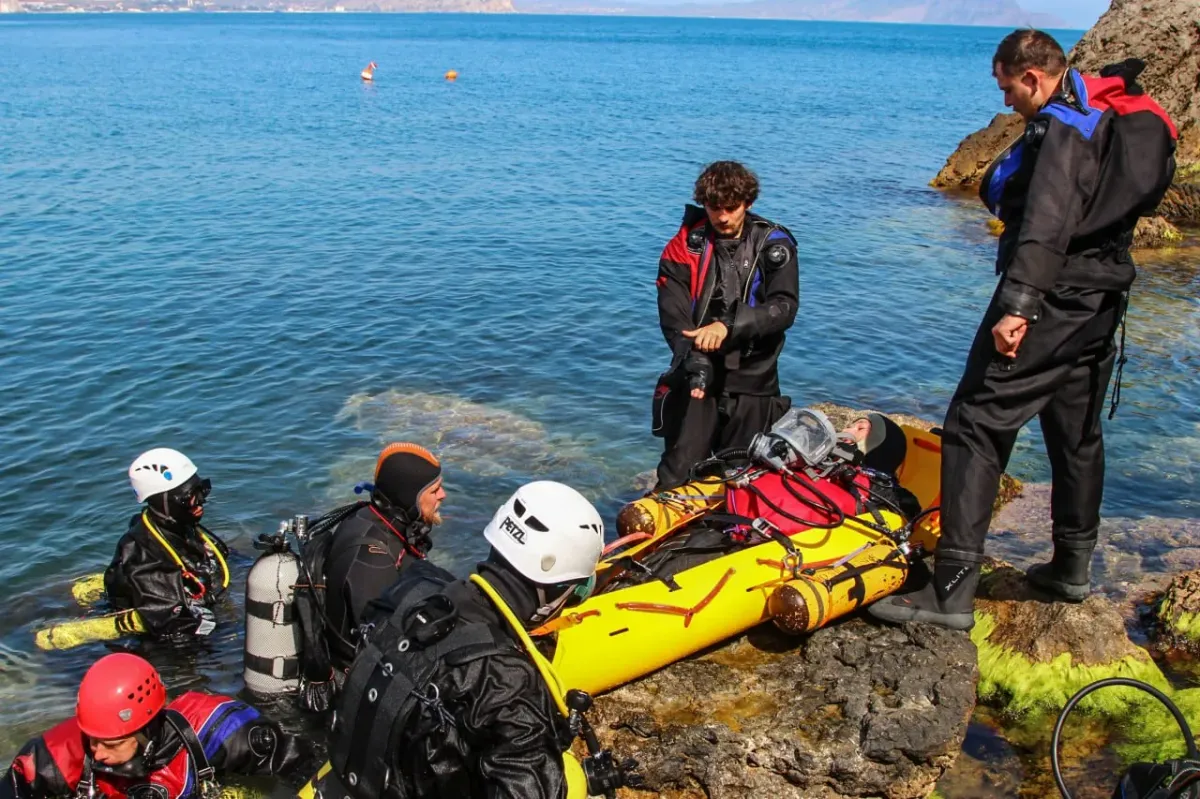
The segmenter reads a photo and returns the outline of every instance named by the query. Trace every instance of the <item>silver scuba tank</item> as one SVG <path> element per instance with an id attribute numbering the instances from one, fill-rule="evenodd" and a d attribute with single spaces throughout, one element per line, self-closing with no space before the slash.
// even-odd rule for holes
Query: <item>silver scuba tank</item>
<path id="1" fill-rule="evenodd" d="M 246 585 L 245 610 L 244 680 L 248 690 L 258 695 L 273 695 L 296 692 L 299 686 L 301 633 L 294 605 L 294 591 L 300 575 L 300 560 L 288 544 L 288 532 L 302 533 L 307 524 L 307 517 L 298 516 L 291 522 L 281 522 L 279 533 L 273 536 L 262 534 L 255 547 L 266 550 L 249 571 Z"/>

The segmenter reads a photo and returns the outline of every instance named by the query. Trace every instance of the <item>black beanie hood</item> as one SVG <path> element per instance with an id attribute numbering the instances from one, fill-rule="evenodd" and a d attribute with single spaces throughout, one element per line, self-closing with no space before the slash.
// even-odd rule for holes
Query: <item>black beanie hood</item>
<path id="1" fill-rule="evenodd" d="M 865 418 L 871 423 L 871 430 L 865 442 L 864 466 L 873 470 L 893 475 L 907 456 L 907 439 L 902 429 L 895 422 L 879 413 L 868 413 Z"/>
<path id="2" fill-rule="evenodd" d="M 421 446 L 410 443 L 393 443 L 384 448 L 377 461 L 374 483 L 374 493 L 407 516 L 409 521 L 416 521 L 419 515 L 417 508 L 419 495 L 442 476 L 441 464 L 433 454 Z"/>

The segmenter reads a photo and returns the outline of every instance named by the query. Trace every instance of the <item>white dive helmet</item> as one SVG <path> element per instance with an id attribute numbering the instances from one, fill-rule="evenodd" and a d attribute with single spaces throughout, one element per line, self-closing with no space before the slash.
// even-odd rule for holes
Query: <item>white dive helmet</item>
<path id="1" fill-rule="evenodd" d="M 139 503 L 151 497 L 178 487 L 197 474 L 198 470 L 192 461 L 185 455 L 175 450 L 167 448 L 156 448 L 145 452 L 136 458 L 129 468 L 129 480 Z"/>
<path id="2" fill-rule="evenodd" d="M 535 481 L 520 487 L 497 511 L 483 533 L 485 538 L 505 560 L 524 576 L 535 583 L 546 585 L 590 579 L 594 574 L 603 548 L 604 531 L 602 519 L 592 504 L 576 490 L 564 484 L 552 481 Z"/>

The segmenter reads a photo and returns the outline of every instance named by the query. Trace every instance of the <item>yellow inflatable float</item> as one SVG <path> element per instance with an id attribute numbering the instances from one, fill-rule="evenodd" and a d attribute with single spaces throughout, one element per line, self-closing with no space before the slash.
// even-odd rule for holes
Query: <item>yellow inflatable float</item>
<path id="1" fill-rule="evenodd" d="M 619 515 L 618 534 L 634 547 L 605 558 L 598 571 L 599 592 L 536 632 L 553 646 L 552 664 L 562 683 L 593 694 L 619 686 L 773 618 L 782 629 L 797 633 L 810 631 L 898 589 L 907 575 L 909 552 L 933 549 L 938 535 L 936 505 L 940 498 L 940 437 L 915 428 L 905 427 L 906 457 L 895 478 L 926 510 L 910 528 L 902 516 L 886 508 L 849 516 L 831 529 L 810 528 L 787 536 L 775 534 L 673 573 L 657 574 L 645 564 L 691 534 L 687 522 L 721 509 L 728 484 L 711 481 L 692 482 L 667 497 L 655 494 L 632 503 Z"/>

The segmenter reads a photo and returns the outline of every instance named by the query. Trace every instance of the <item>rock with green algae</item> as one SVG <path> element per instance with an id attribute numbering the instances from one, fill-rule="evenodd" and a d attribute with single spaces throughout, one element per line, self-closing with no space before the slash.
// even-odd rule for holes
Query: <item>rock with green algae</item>
<path id="1" fill-rule="evenodd" d="M 1181 650 L 1193 655 L 1200 655 L 1200 569 L 1174 576 L 1155 608 L 1156 631 L 1160 648 Z"/>
<path id="2" fill-rule="evenodd" d="M 1054 602 L 1027 584 L 1023 573 L 1001 562 L 982 577 L 976 601 L 976 625 L 971 634 L 979 652 L 979 699 L 999 709 L 1012 718 L 1034 714 L 1056 714 L 1076 691 L 1100 678 L 1118 676 L 1135 678 L 1167 691 L 1167 680 L 1147 652 L 1130 641 L 1119 605 L 1097 594 L 1078 604 Z M 1098 692 L 1081 703 L 1080 710 L 1117 718 L 1153 699 L 1133 689 L 1118 688 Z"/>

